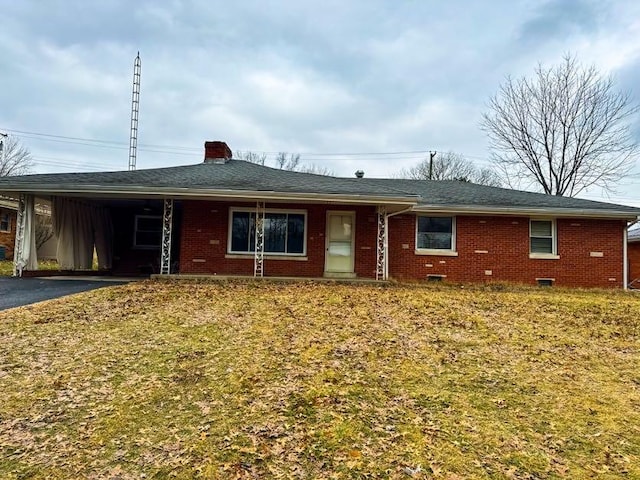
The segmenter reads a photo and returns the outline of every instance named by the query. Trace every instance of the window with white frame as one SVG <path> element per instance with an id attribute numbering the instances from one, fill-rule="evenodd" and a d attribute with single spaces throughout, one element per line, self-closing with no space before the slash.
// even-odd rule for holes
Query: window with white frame
<path id="1" fill-rule="evenodd" d="M 455 217 L 439 216 L 425 216 L 419 215 L 417 219 L 416 248 L 419 250 L 444 250 L 451 251 L 455 250 Z"/>
<path id="2" fill-rule="evenodd" d="M 162 216 L 144 215 L 136 215 L 135 219 L 134 238 L 134 247 L 141 248 L 155 248 L 160 247 L 162 238 Z"/>
<path id="3" fill-rule="evenodd" d="M 5 212 L 1 212 L 0 215 L 0 232 L 10 232 L 11 230 L 11 218 L 9 213 Z"/>
<path id="4" fill-rule="evenodd" d="M 530 219 L 530 254 L 541 254 L 556 255 L 556 225 L 554 220 L 534 219 Z"/>
<path id="5" fill-rule="evenodd" d="M 264 224 L 264 252 L 268 254 L 293 255 L 306 255 L 306 211 L 266 210 Z M 230 209 L 230 223 L 228 249 L 229 253 L 255 253 L 255 211 L 236 209 Z"/>

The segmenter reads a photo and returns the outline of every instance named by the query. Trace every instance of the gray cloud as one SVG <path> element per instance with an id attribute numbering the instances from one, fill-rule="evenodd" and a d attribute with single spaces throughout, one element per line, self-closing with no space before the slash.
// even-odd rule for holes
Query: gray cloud
<path id="1" fill-rule="evenodd" d="M 45 3 L 28 0 L 4 4 L 0 44 L 3 54 L 0 64 L 0 128 L 118 141 L 117 148 L 101 148 L 28 136 L 23 139 L 37 157 L 59 159 L 38 164 L 40 171 L 126 167 L 133 57 L 139 49 L 143 60 L 140 123 L 141 144 L 186 146 L 172 154 L 139 149 L 138 166 L 150 167 L 200 161 L 203 141 L 220 138 L 239 150 L 305 152 L 309 161 L 324 163 L 338 173 L 348 175 L 360 167 L 370 175 L 388 175 L 419 160 L 420 155 L 385 157 L 312 156 L 308 153 L 452 150 L 471 155 L 478 163 L 489 157 L 485 138 L 478 126 L 486 102 L 506 75 L 530 74 L 537 61 L 556 61 L 565 51 L 588 54 L 597 50 L 603 59 L 616 50 L 621 37 L 636 34 L 630 22 L 633 3 L 620 0 L 599 4 L 579 0 L 549 2 L 532 10 L 529 2 L 500 0 L 493 2 L 390 2 L 379 0 L 292 2 L 283 0 L 230 2 L 197 0 L 88 2 L 76 0 L 55 0 Z M 637 85 L 640 71 L 623 57 L 619 66 L 629 85 Z"/>
<path id="2" fill-rule="evenodd" d="M 538 7 L 534 16 L 523 24 L 520 31 L 520 41 L 527 46 L 533 47 L 553 41 L 561 40 L 577 34 L 591 34 L 598 29 L 606 7 L 602 2 L 596 2 L 589 0 L 549 0 Z"/>

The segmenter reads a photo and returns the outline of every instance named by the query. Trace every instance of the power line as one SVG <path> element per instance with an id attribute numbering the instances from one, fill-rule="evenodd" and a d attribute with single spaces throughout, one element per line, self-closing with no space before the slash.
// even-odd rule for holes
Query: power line
<path id="1" fill-rule="evenodd" d="M 387 152 L 353 152 L 349 153 L 345 152 L 333 153 L 322 153 L 300 152 L 295 152 L 296 154 L 307 156 L 354 156 L 377 155 L 397 155 L 420 154 L 425 154 L 429 152 L 426 150 L 418 150 L 416 151 L 409 151 Z M 281 152 L 257 152 L 259 153 L 272 154 L 277 154 Z"/>
<path id="2" fill-rule="evenodd" d="M 64 158 L 54 157 L 50 157 L 37 155 L 32 157 L 34 163 L 41 165 L 51 165 L 65 167 L 72 167 L 76 168 L 81 167 L 101 171 L 99 170 L 112 169 L 116 167 L 105 163 L 94 164 L 96 163 L 89 163 L 78 160 L 72 160 Z"/>
<path id="3" fill-rule="evenodd" d="M 98 148 L 118 150 L 128 150 L 128 146 L 124 144 L 117 144 L 105 141 L 101 143 L 87 143 L 87 141 L 79 141 L 51 138 L 38 139 L 51 142 L 60 143 L 71 144 Z M 147 148 L 139 148 L 139 149 L 147 152 L 185 156 L 189 156 L 192 157 L 196 155 L 195 149 L 193 153 L 189 153 L 178 151 L 163 150 Z M 31 139 L 36 138 L 25 134 L 16 134 L 15 136 L 22 138 Z"/>
<path id="4" fill-rule="evenodd" d="M 89 142 L 101 143 L 110 144 L 119 144 L 126 145 L 126 143 L 122 142 L 107 140 L 103 140 L 87 138 L 66 136 L 60 135 L 40 133 L 38 132 L 32 132 L 19 130 L 5 129 L 5 131 L 10 132 L 18 136 L 27 135 L 32 136 L 57 138 L 58 139 L 75 140 L 79 140 Z"/>
<path id="5" fill-rule="evenodd" d="M 291 152 L 301 156 L 305 162 L 348 161 L 354 162 L 391 161 L 397 162 L 408 161 L 416 162 L 428 159 L 429 150 L 409 150 L 407 151 L 375 152 Z M 106 149 L 121 150 L 126 150 L 130 147 L 127 142 L 81 137 L 67 136 L 47 133 L 8 129 L 3 130 L 22 138 L 35 139 L 58 143 L 62 143 Z M 138 144 L 139 150 L 151 153 L 194 158 L 203 151 L 199 148 L 170 145 L 146 144 Z M 475 160 L 473 164 L 492 165 L 491 160 L 486 157 L 459 153 L 463 158 Z M 267 156 L 268 160 L 272 160 L 281 152 L 246 150 L 255 153 Z M 640 173 L 628 174 L 629 178 L 640 178 Z M 71 167 L 74 163 L 68 163 L 55 166 Z M 85 166 L 85 168 L 100 169 L 100 166 Z M 637 201 L 637 199 L 619 197 L 628 200 Z M 36 162 L 42 166 L 46 163 Z"/>
<path id="6" fill-rule="evenodd" d="M 128 146 L 128 143 L 123 141 L 109 140 L 81 137 L 66 136 L 60 135 L 43 133 L 39 132 L 34 132 L 19 130 L 6 129 L 6 131 L 16 135 L 17 136 L 28 136 L 28 138 L 37 137 L 54 138 L 64 140 L 70 140 L 86 142 L 115 145 L 124 146 Z M 138 144 L 149 147 L 164 148 L 180 150 L 190 150 L 198 153 L 200 150 L 193 147 L 176 146 L 165 145 Z"/>
<path id="7" fill-rule="evenodd" d="M 302 157 L 305 161 L 350 160 L 357 161 L 361 159 L 352 157 L 365 157 L 365 161 L 416 161 L 427 159 L 430 151 L 435 150 L 443 151 L 443 149 L 433 149 L 379 152 L 290 152 Z M 6 129 L 4 130 L 22 138 L 37 139 L 58 143 L 65 143 L 91 147 L 122 150 L 127 150 L 129 146 L 128 142 L 92 138 L 69 136 L 20 130 Z M 201 153 L 200 148 L 182 146 L 138 143 L 139 151 L 169 155 L 177 155 L 191 157 Z M 271 159 L 281 153 L 273 151 L 243 150 L 238 148 L 238 151 L 250 151 L 257 154 L 264 155 Z M 484 157 L 458 153 L 466 158 L 478 160 L 482 163 L 489 164 L 490 160 Z"/>
<path id="8" fill-rule="evenodd" d="M 33 160 L 35 165 L 45 166 L 65 169 L 77 171 L 80 167 L 83 170 L 90 170 L 95 172 L 99 172 L 104 170 L 103 168 L 87 165 L 69 164 L 49 161 L 45 161 Z"/>
<path id="9" fill-rule="evenodd" d="M 128 147 L 128 143 L 120 141 L 58 135 L 38 132 L 33 132 L 21 130 L 5 129 L 6 131 L 21 137 L 28 138 L 41 137 L 51 139 L 56 139 L 63 143 L 71 143 L 82 142 L 81 145 L 94 146 L 93 143 L 113 146 L 120 148 Z M 429 150 L 413 150 L 409 151 L 375 152 L 294 152 L 292 153 L 313 157 L 342 156 L 367 156 L 371 155 L 382 156 L 411 155 L 426 155 Z M 200 153 L 201 149 L 192 147 L 169 145 L 145 144 L 140 143 L 138 146 L 169 150 L 191 151 L 195 153 Z M 249 150 L 255 153 L 270 155 L 277 155 L 282 152 Z M 70 142 L 62 142 L 67 140 Z"/>

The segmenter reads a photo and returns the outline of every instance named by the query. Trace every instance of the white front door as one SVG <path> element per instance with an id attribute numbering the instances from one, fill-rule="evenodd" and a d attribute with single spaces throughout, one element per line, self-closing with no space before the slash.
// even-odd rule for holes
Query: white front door
<path id="1" fill-rule="evenodd" d="M 349 274 L 353 274 L 354 270 L 354 236 L 355 216 L 355 212 L 347 212 L 329 211 L 327 215 L 325 270 L 328 273 Z"/>

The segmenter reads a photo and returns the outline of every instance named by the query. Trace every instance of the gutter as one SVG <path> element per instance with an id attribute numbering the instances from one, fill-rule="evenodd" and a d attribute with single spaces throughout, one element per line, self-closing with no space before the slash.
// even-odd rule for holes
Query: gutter
<path id="1" fill-rule="evenodd" d="M 418 196 L 372 196 L 361 194 L 324 194 L 245 190 L 226 190 L 202 188 L 182 188 L 129 186 L 125 188 L 93 186 L 83 188 L 75 186 L 63 185 L 48 185 L 44 187 L 31 184 L 22 184 L 14 186 L 0 188 L 3 192 L 17 192 L 44 195 L 53 195 L 94 196 L 124 198 L 166 198 L 181 199 L 185 198 L 194 199 L 200 198 L 205 199 L 216 198 L 254 200 L 287 201 L 295 200 L 300 201 L 358 204 L 367 204 L 376 203 L 412 206 L 417 204 Z"/>
<path id="2" fill-rule="evenodd" d="M 95 196 L 125 198 L 142 198 L 205 199 L 212 198 L 238 200 L 300 201 L 351 204 L 380 204 L 405 206 L 410 208 L 402 212 L 459 214 L 484 215 L 512 215 L 565 217 L 618 218 L 636 222 L 640 216 L 640 209 L 632 208 L 635 212 L 616 210 L 543 207 L 539 208 L 521 207 L 450 205 L 439 205 L 417 204 L 421 197 L 417 195 L 391 196 L 358 194 L 326 194 L 266 191 L 198 188 L 185 188 L 142 186 L 78 186 L 65 184 L 43 185 L 25 183 L 20 185 L 0 186 L 0 191 L 52 195 Z M 397 212 L 390 215 L 396 215 L 401 212 Z"/>
<path id="3" fill-rule="evenodd" d="M 619 210 L 592 209 L 584 208 L 565 208 L 543 207 L 539 208 L 515 207 L 474 207 L 453 205 L 449 206 L 431 205 L 418 205 L 413 208 L 414 212 L 459 214 L 464 213 L 475 215 L 512 215 L 535 216 L 550 216 L 559 218 L 566 217 L 615 218 L 624 219 L 635 222 L 640 218 L 640 209 L 633 208 L 634 212 Z"/>

